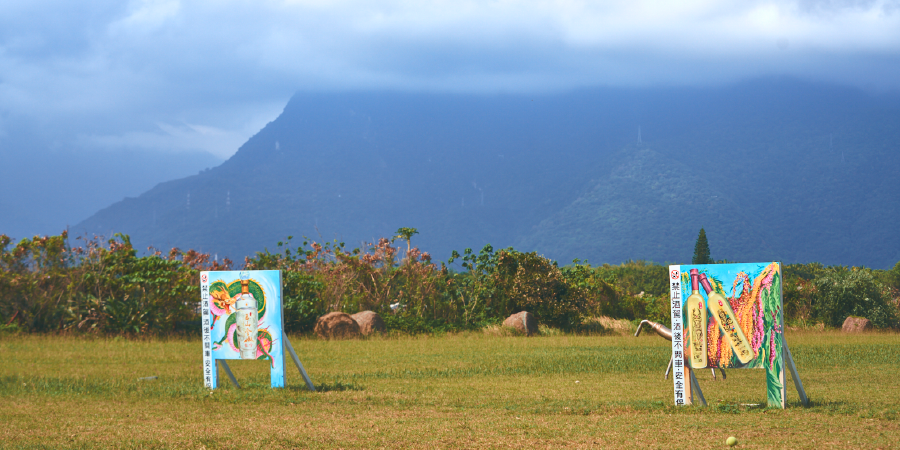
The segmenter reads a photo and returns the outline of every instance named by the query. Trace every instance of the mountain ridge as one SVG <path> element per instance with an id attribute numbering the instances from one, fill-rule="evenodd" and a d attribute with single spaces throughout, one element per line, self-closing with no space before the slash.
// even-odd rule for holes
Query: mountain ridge
<path id="1" fill-rule="evenodd" d="M 891 182 L 900 171 L 899 105 L 850 90 L 786 80 L 766 80 L 720 89 L 601 89 L 542 95 L 474 95 L 385 93 L 295 94 L 281 115 L 248 140 L 231 159 L 201 174 L 162 184 L 134 199 L 113 204 L 78 225 L 79 229 L 127 232 L 138 245 L 190 247 L 235 258 L 268 248 L 290 235 L 345 241 L 352 247 L 391 234 L 400 226 L 420 229 L 412 243 L 444 260 L 453 249 L 515 246 L 522 251 L 536 251 L 565 263 L 575 258 L 598 263 L 643 259 L 664 262 L 686 262 L 700 226 L 707 230 L 714 258 L 734 260 L 758 259 L 890 267 L 900 258 L 900 242 L 890 226 L 900 218 L 900 183 Z"/>

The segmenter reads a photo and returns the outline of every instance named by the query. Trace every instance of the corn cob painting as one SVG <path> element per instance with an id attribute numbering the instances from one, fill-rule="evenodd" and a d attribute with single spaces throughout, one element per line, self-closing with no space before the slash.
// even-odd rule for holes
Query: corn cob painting
<path id="1" fill-rule="evenodd" d="M 759 368 L 767 370 L 767 398 L 770 406 L 784 405 L 784 381 L 782 295 L 782 274 L 780 262 L 764 263 L 685 265 L 680 266 L 681 276 L 681 298 L 685 300 L 690 294 L 690 269 L 697 269 L 708 281 L 710 291 L 704 295 L 707 304 L 720 299 L 727 303 L 718 316 L 710 311 L 705 329 L 707 335 L 700 337 L 706 341 L 707 367 L 716 368 Z M 734 340 L 724 333 L 730 328 L 736 332 L 738 327 L 747 342 L 741 347 L 735 347 Z M 684 349 L 690 349 L 692 337 L 688 331 L 687 317 L 683 317 Z M 734 350 L 738 349 L 747 354 L 747 343 L 752 351 L 752 356 L 739 359 Z"/>

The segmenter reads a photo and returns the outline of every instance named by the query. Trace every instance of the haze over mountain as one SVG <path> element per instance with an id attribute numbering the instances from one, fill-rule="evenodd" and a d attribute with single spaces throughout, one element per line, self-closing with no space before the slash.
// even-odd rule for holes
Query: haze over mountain
<path id="1" fill-rule="evenodd" d="M 352 247 L 393 233 L 399 227 L 419 228 L 412 243 L 444 260 L 453 249 L 514 246 L 520 250 L 534 250 L 565 263 L 577 257 L 595 263 L 642 259 L 664 262 L 689 262 L 698 229 L 705 226 L 714 258 L 863 265 L 885 269 L 900 260 L 900 238 L 894 230 L 900 215 L 900 128 L 900 107 L 895 97 L 872 97 L 857 90 L 779 79 L 769 79 L 723 88 L 592 89 L 545 95 L 483 95 L 377 92 L 296 94 L 279 117 L 246 142 L 232 158 L 217 167 L 183 179 L 163 183 L 135 198 L 128 198 L 102 210 L 74 228 L 94 233 L 125 232 L 140 246 L 193 248 L 236 259 L 274 245 L 289 236 L 345 241 Z"/>
<path id="2" fill-rule="evenodd" d="M 0 143 L 0 160 L 3 164 L 0 185 L 0 232 L 18 239 L 36 235 L 56 234 L 94 214 L 97 210 L 130 195 L 134 196 L 146 191 L 162 181 L 181 178 L 207 168 L 219 165 L 224 160 L 208 153 L 199 151 L 168 151 L 89 149 L 46 148 L 31 142 L 2 139 Z M 17 151 L 24 148 L 29 151 Z"/>
<path id="3" fill-rule="evenodd" d="M 846 238 L 821 254 L 822 244 L 791 235 L 795 223 L 836 221 L 832 228 L 806 228 L 830 237 L 854 234 L 863 222 L 893 217 L 892 204 L 857 208 L 858 201 L 880 202 L 893 188 L 866 185 L 891 172 L 892 154 L 873 175 L 863 165 L 842 191 L 832 186 L 840 172 L 874 155 L 880 139 L 893 147 L 892 114 L 898 101 L 884 92 L 900 92 L 900 10 L 896 0 L 849 1 L 799 0 L 660 2 L 654 0 L 469 2 L 394 1 L 272 2 L 150 0 L 73 2 L 41 0 L 0 3 L 0 231 L 18 237 L 57 232 L 101 207 L 230 158 L 245 142 L 240 157 L 199 177 L 160 186 L 135 199 L 136 212 L 125 214 L 120 204 L 84 223 L 102 232 L 129 231 L 140 244 L 203 246 L 213 252 L 239 256 L 294 234 L 340 236 L 353 244 L 411 225 L 421 230 L 415 241 L 443 256 L 449 249 L 490 243 L 537 249 L 563 261 L 579 256 L 595 262 L 625 258 L 685 259 L 655 236 L 662 223 L 680 239 L 714 218 L 700 211 L 676 224 L 660 218 L 662 192 L 687 198 L 681 174 L 642 170 L 649 164 L 682 164 L 680 171 L 713 166 L 719 174 L 694 174 L 734 197 L 735 179 L 764 180 L 783 190 L 833 194 L 829 199 L 790 193 L 803 202 L 777 225 L 777 238 L 709 227 L 715 257 L 738 259 L 767 247 L 731 247 L 744 240 L 765 241 L 780 256 L 846 263 L 896 259 L 891 240 L 870 250 L 846 250 Z M 797 170 L 809 185 L 793 186 L 767 166 L 738 157 L 723 162 L 719 155 L 788 151 L 800 158 L 825 159 Z M 265 209 L 265 226 L 250 230 L 237 218 L 222 226 L 219 211 L 231 193 Z M 758 83 L 722 87 L 764 77 L 783 77 L 855 88 L 865 93 L 818 86 L 767 88 Z M 847 189 L 854 194 L 850 214 L 886 214 L 851 225 L 833 203 Z M 741 214 L 765 217 L 743 198 L 728 197 L 726 223 Z M 818 148 L 827 134 L 833 150 L 862 151 L 838 169 L 824 165 L 837 157 Z M 270 191 L 246 189 L 232 176 L 240 165 L 251 174 L 241 176 Z M 655 199 L 624 217 L 634 195 Z M 687 163 L 688 153 L 705 155 L 699 163 Z M 631 167 L 639 168 L 630 179 L 619 173 Z M 283 118 L 273 121 L 297 91 Z M 209 224 L 191 215 L 212 213 Z"/>

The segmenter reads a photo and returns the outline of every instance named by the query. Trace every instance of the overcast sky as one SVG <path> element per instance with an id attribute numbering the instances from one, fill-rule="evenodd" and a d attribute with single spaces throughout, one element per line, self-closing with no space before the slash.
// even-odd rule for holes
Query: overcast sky
<path id="1" fill-rule="evenodd" d="M 40 135 L 56 146 L 185 150 L 202 149 L 227 158 L 250 136 L 276 117 L 292 94 L 300 90 L 388 89 L 465 92 L 552 91 L 591 86 L 700 85 L 729 83 L 764 75 L 784 75 L 861 87 L 874 92 L 900 90 L 900 0 L 811 0 L 789 1 L 718 0 L 498 1 L 355 1 L 242 1 L 0 0 L 0 141 L 19 135 Z"/>

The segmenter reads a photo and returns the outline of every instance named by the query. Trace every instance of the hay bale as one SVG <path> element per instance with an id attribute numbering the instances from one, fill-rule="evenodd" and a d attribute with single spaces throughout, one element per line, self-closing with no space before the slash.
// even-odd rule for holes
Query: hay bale
<path id="1" fill-rule="evenodd" d="M 386 332 L 386 327 L 384 322 L 380 315 L 372 311 L 362 311 L 349 316 L 358 323 L 362 335 L 367 336 L 376 332 Z"/>
<path id="2" fill-rule="evenodd" d="M 326 339 L 350 339 L 359 337 L 361 333 L 359 324 L 348 314 L 341 312 L 332 312 L 318 318 L 314 330 L 319 337 Z"/>

